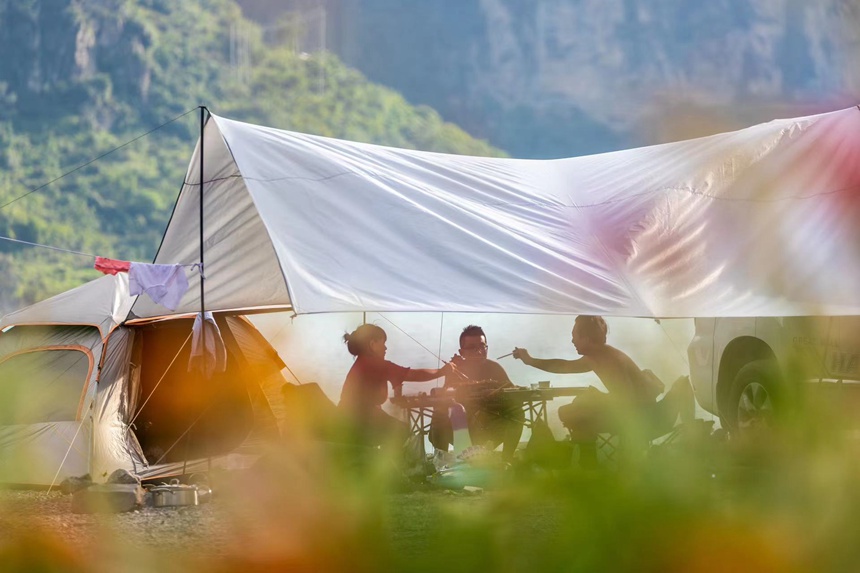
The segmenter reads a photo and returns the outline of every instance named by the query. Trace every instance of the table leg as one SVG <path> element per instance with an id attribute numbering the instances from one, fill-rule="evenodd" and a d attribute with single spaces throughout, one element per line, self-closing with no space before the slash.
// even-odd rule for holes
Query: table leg
<path id="1" fill-rule="evenodd" d="M 536 409 L 534 400 L 528 399 L 523 401 L 522 405 L 526 417 L 524 421 L 524 425 L 529 428 L 533 427 L 535 421 L 537 417 L 538 413 Z"/>
<path id="2" fill-rule="evenodd" d="M 548 424 L 547 406 L 547 402 L 545 399 L 541 399 L 538 403 L 538 410 L 537 417 L 543 419 L 544 423 Z"/>
<path id="3" fill-rule="evenodd" d="M 420 425 L 420 429 L 418 434 L 420 443 L 420 448 L 422 459 L 426 456 L 426 450 L 425 439 L 428 434 L 429 436 L 430 427 L 432 423 L 432 408 L 422 407 L 419 409 Z"/>
<path id="4" fill-rule="evenodd" d="M 543 420 L 543 422 L 548 424 L 547 405 L 547 400 L 542 398 L 538 399 L 528 399 L 523 401 L 522 405 L 526 418 L 524 422 L 524 425 L 529 428 L 533 427 L 536 421 Z"/>

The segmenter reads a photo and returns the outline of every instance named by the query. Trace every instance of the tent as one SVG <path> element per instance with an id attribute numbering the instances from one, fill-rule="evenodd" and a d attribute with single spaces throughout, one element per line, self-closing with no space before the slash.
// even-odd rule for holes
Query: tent
<path id="1" fill-rule="evenodd" d="M 217 468 L 243 467 L 254 462 L 267 442 L 279 435 L 278 423 L 282 416 L 283 364 L 275 351 L 245 318 L 216 314 L 216 319 L 227 349 L 227 370 L 207 378 L 188 372 L 192 316 L 174 316 L 123 324 L 135 299 L 129 295 L 127 274 L 101 278 L 6 316 L 0 321 L 0 393 L 4 398 L 0 408 L 0 482 L 39 485 L 57 484 L 66 477 L 88 474 L 96 481 L 104 481 L 112 471 L 122 468 L 147 479 Z"/>
<path id="2" fill-rule="evenodd" d="M 197 146 L 155 262 L 192 264 L 199 261 L 201 165 L 203 172 L 203 233 L 207 309 L 284 308 L 299 314 L 346 311 L 427 311 L 562 314 L 582 313 L 634 317 L 778 316 L 860 314 L 860 108 L 829 113 L 774 121 L 738 131 L 685 141 L 597 155 L 548 161 L 456 156 L 356 143 L 251 125 L 212 115 Z M 199 277 L 191 277 L 192 285 L 176 312 L 192 312 L 200 308 Z M 131 311 L 138 317 L 158 316 L 165 310 L 141 297 Z"/>

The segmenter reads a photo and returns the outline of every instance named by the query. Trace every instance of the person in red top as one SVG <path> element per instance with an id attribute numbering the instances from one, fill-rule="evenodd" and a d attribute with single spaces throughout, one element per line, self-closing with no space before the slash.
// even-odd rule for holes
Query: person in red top
<path id="1" fill-rule="evenodd" d="M 339 406 L 355 423 L 361 441 L 374 445 L 388 443 L 402 445 L 410 435 L 408 425 L 384 412 L 381 407 L 388 398 L 388 383 L 398 392 L 404 382 L 425 382 L 444 376 L 450 372 L 451 367 L 448 363 L 441 369 L 422 369 L 403 367 L 385 359 L 387 335 L 381 327 L 371 324 L 365 324 L 343 337 L 349 352 L 356 357 L 343 386 Z"/>

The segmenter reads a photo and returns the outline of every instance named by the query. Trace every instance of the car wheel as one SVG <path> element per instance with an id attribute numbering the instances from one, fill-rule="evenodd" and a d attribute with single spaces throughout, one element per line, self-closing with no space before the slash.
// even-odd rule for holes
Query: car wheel
<path id="1" fill-rule="evenodd" d="M 773 427 L 780 413 L 779 386 L 778 382 L 779 376 L 774 362 L 770 360 L 759 360 L 747 364 L 739 370 L 733 381 L 724 418 L 728 424 L 730 429 L 739 433 L 753 433 L 757 431 Z"/>

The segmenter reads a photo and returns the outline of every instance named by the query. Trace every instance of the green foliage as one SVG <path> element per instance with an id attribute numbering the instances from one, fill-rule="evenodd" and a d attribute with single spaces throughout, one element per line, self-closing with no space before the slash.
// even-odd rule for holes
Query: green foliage
<path id="1" fill-rule="evenodd" d="M 338 59 L 330 54 L 304 55 L 281 48 L 263 53 L 261 64 L 255 68 L 248 88 L 254 98 L 225 105 L 226 114 L 249 122 L 285 126 L 292 130 L 352 140 L 383 144 L 397 147 L 464 154 L 498 156 L 499 152 L 486 143 L 474 139 L 454 125 L 444 123 L 436 112 L 428 107 L 412 107 L 396 92 L 370 83 L 358 72 L 342 65 Z"/>
<path id="2" fill-rule="evenodd" d="M 56 2 L 0 0 L 0 48 L 21 56 L 0 61 L 0 207 L 82 165 L 88 165 L 0 209 L 0 235 L 114 258 L 149 260 L 154 256 L 184 175 L 199 129 L 199 113 L 191 113 L 147 136 L 128 143 L 147 131 L 202 104 L 226 117 L 298 131 L 401 147 L 465 154 L 498 155 L 498 151 L 442 120 L 433 109 L 411 107 L 399 94 L 373 84 L 329 54 L 297 54 L 284 47 L 264 45 L 260 28 L 242 19 L 238 6 L 231 0 L 168 1 L 164 0 L 107 0 L 97 3 Z M 38 300 L 95 277 L 91 259 L 0 241 L 0 268 L 4 274 L 0 310 Z M 245 66 L 233 66 L 240 45 Z M 22 30 L 28 30 L 46 41 L 34 40 Z M 87 162 L 120 146 L 99 160 Z"/>

